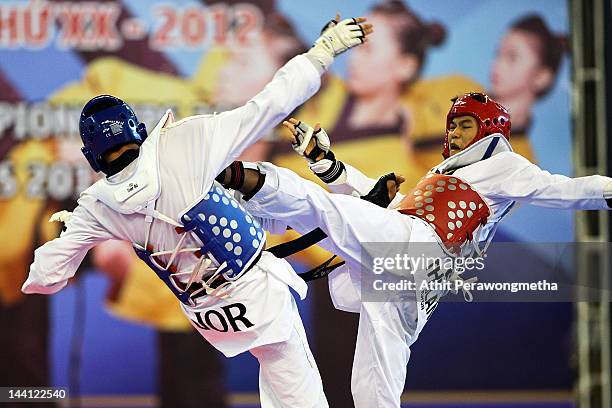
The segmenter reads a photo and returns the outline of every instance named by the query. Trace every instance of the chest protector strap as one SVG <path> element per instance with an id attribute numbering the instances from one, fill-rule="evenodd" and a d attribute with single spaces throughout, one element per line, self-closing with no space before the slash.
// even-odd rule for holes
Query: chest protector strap
<path id="1" fill-rule="evenodd" d="M 205 294 L 216 295 L 232 281 L 237 279 L 257 261 L 265 244 L 265 234 L 258 222 L 249 215 L 227 190 L 215 183 L 207 194 L 180 216 L 181 224 L 153 209 L 156 202 L 150 201 L 141 212 L 145 215 L 145 221 L 149 223 L 145 240 L 145 246 L 134 245 L 137 256 L 147 264 L 169 288 L 180 301 L 187 305 L 194 305 L 193 300 Z M 181 237 L 174 250 L 154 252 L 149 243 L 151 225 L 155 219 L 171 224 Z M 174 264 L 176 257 L 183 253 L 192 253 L 199 258 L 193 270 L 178 272 Z M 200 247 L 190 248 L 182 248 L 188 234 L 193 236 L 202 243 Z M 161 256 L 169 256 L 169 260 L 163 264 L 157 259 Z M 185 284 L 178 279 L 184 275 L 189 276 L 189 281 Z"/>

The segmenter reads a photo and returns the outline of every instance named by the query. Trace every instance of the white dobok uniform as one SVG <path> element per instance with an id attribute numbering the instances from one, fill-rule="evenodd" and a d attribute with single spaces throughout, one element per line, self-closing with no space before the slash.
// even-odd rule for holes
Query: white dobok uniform
<path id="1" fill-rule="evenodd" d="M 61 236 L 37 249 L 29 275 L 21 290 L 26 293 L 52 294 L 62 289 L 73 276 L 89 249 L 103 241 L 112 239 L 129 241 L 144 248 L 149 242 L 156 250 L 169 251 L 161 259 L 170 263 L 172 248 L 176 248 L 181 237 L 175 230 L 180 215 L 208 193 L 216 176 L 239 156 L 243 150 L 267 133 L 292 111 L 316 92 L 320 85 L 320 72 L 306 56 L 299 55 L 283 66 L 264 90 L 240 108 L 218 114 L 189 117 L 174 123 L 169 110 L 141 146 L 138 158 L 116 175 L 100 180 L 83 193 Z M 195 306 L 181 304 L 183 311 L 203 337 L 228 357 L 250 350 L 260 363 L 260 394 L 262 407 L 328 407 L 319 373 L 308 344 L 300 316 L 288 287 L 293 287 L 302 299 L 306 294 L 307 286 L 286 261 L 263 251 L 258 262 L 223 291 L 230 296 L 206 295 L 195 300 Z M 187 281 L 198 260 L 191 252 L 179 252 L 174 261 L 179 271 L 186 271 L 183 281 Z M 195 236 L 185 234 L 185 247 L 197 247 L 202 245 Z M 266 238 L 259 237 L 258 245 L 263 248 Z M 202 318 L 208 327 L 202 327 Z M 264 228 L 273 229 L 264 223 Z"/>
<path id="2" fill-rule="evenodd" d="M 342 310 L 361 313 L 352 374 L 352 391 L 356 407 L 361 408 L 383 407 L 399 407 L 404 386 L 411 345 L 415 341 L 433 310 L 431 292 L 417 291 L 416 298 L 406 302 L 361 302 L 360 289 L 361 273 L 367 273 L 362 268 L 362 242 L 398 243 L 440 243 L 431 225 L 419 218 L 403 214 L 393 209 L 403 197 L 399 193 L 387 210 L 352 195 L 366 195 L 377 182 L 347 164 L 345 173 L 330 187 L 341 195 L 330 193 L 314 183 L 301 178 L 291 171 L 268 163 L 259 163 L 260 169 L 267 174 L 263 188 L 245 205 L 253 215 L 285 222 L 302 234 L 319 227 L 329 236 L 321 242 L 322 246 L 345 259 L 346 265 L 329 275 L 329 285 L 332 298 L 336 307 Z M 509 143 L 503 136 L 496 134 L 485 138 L 433 168 L 431 172 L 448 173 L 470 184 L 482 197 L 491 210 L 488 222 L 479 232 L 478 242 L 490 241 L 496 225 L 516 202 L 552 208 L 593 210 L 608 209 L 604 196 L 604 189 L 612 179 L 598 175 L 578 178 L 550 174 L 511 150 Z M 417 282 L 427 278 L 422 270 L 414 273 Z M 439 244 L 438 256 L 446 256 Z M 436 250 L 432 249 L 428 256 L 436 256 Z"/>

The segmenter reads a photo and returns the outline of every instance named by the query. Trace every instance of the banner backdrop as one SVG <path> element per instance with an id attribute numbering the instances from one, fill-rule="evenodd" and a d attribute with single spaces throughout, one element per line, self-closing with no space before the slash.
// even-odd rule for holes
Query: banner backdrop
<path id="1" fill-rule="evenodd" d="M 141 0 L 70 2 L 69 1 L 0 1 L 0 257 L 0 302 L 5 308 L 24 301 L 19 289 L 27 274 L 35 247 L 57 235 L 59 225 L 46 223 L 51 213 L 74 206 L 79 193 L 99 176 L 91 172 L 79 151 L 78 116 L 84 103 L 96 94 L 111 93 L 133 105 L 138 116 L 151 130 L 167 107 L 173 109 L 177 118 L 238 107 L 262 89 L 281 65 L 310 46 L 324 24 L 338 11 L 344 16 L 366 15 L 376 30 L 370 41 L 337 60 L 318 93 L 292 115 L 311 124 L 320 122 L 330 135 L 336 156 L 374 177 L 393 171 L 407 176 L 406 190 L 440 159 L 450 98 L 467 91 L 487 91 L 510 110 L 512 117 L 512 145 L 516 151 L 550 171 L 571 175 L 570 93 L 567 4 L 563 1 L 531 0 L 391 1 L 309 2 L 275 1 L 185 1 L 161 2 Z M 116 316 L 163 330 L 188 330 L 170 293 L 132 256 L 129 248 L 113 243 L 95 250 L 89 262 L 111 279 L 94 281 L 106 288 L 105 306 Z M 573 237 L 572 213 L 520 207 L 499 229 L 501 239 L 516 241 L 570 241 Z M 309 169 L 277 131 L 246 151 L 244 160 L 271 160 L 312 179 Z M 327 257 L 315 249 L 294 260 L 307 266 Z M 569 315 L 550 332 L 545 325 L 540 329 L 548 336 L 565 336 Z M 566 381 L 565 370 L 553 387 Z M 68 302 L 64 295 L 57 295 L 55 302 Z M 116 272 L 119 265 L 130 273 Z M 274 242 L 288 238 L 270 238 Z"/>

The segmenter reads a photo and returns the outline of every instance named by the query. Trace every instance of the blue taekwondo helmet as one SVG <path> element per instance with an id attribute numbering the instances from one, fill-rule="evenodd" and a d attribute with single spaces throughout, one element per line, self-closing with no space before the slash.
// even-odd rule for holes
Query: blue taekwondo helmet
<path id="1" fill-rule="evenodd" d="M 83 143 L 82 152 L 95 172 L 101 171 L 106 172 L 107 166 L 103 159 L 104 154 L 122 145 L 129 143 L 135 143 L 140 146 L 148 136 L 145 124 L 139 122 L 132 108 L 120 99 L 110 95 L 100 95 L 90 100 L 84 107 L 80 116 L 79 127 L 80 133 Z"/>

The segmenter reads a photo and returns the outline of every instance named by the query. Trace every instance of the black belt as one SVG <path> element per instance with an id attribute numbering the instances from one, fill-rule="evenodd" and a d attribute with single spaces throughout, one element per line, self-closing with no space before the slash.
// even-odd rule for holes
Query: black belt
<path id="1" fill-rule="evenodd" d="M 285 258 L 303 250 L 327 238 L 327 234 L 317 227 L 316 229 L 295 239 L 272 247 L 265 250 L 278 258 Z M 344 261 L 331 265 L 332 261 L 338 256 L 334 255 L 326 261 L 314 268 L 305 272 L 298 274 L 303 280 L 307 282 L 325 277 L 335 269 L 345 264 Z M 218 288 L 223 284 L 230 281 L 221 274 L 215 281 L 211 283 L 210 287 L 214 289 Z M 203 288 L 202 283 L 198 282 L 192 284 L 187 291 L 191 294 Z M 246 270 L 243 274 L 247 273 L 261 258 L 261 251 Z M 191 298 L 196 299 L 207 294 L 204 289 Z"/>
<path id="2" fill-rule="evenodd" d="M 312 231 L 297 238 L 291 241 L 286 242 L 267 249 L 267 251 L 279 258 L 284 258 L 301 251 L 319 242 L 327 237 L 327 234 L 319 228 L 317 228 Z M 306 272 L 297 274 L 306 282 L 325 277 L 335 269 L 345 264 L 344 261 L 331 265 L 330 264 L 337 257 L 334 255 L 318 266 Z"/>

